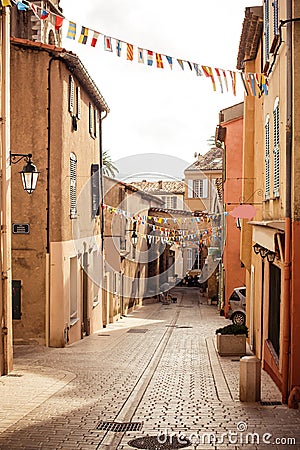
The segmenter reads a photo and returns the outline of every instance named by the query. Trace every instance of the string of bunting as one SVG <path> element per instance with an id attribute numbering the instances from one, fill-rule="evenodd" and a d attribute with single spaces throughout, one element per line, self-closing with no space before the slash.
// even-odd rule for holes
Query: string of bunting
<path id="1" fill-rule="evenodd" d="M 234 95 L 236 95 L 237 77 L 239 73 L 246 95 L 259 96 L 268 94 L 268 80 L 265 74 L 261 73 L 247 73 L 208 66 L 160 53 L 137 46 L 115 37 L 109 36 L 97 31 L 84 26 L 80 26 L 76 23 L 45 9 L 26 0 L 1 0 L 2 6 L 11 6 L 11 2 L 15 4 L 20 11 L 25 11 L 30 9 L 39 20 L 45 20 L 52 14 L 55 18 L 55 28 L 58 32 L 66 21 L 68 25 L 66 37 L 75 41 L 78 37 L 78 43 L 85 45 L 89 43 L 90 46 L 96 47 L 101 37 L 103 40 L 103 46 L 105 51 L 114 53 L 119 57 L 124 56 L 129 61 L 136 59 L 138 63 L 146 64 L 148 66 L 163 69 L 167 66 L 172 70 L 175 63 L 184 71 L 186 68 L 195 73 L 199 77 L 203 76 L 211 80 L 213 91 L 217 91 L 217 82 L 220 93 L 228 92 L 230 85 Z"/>
<path id="2" fill-rule="evenodd" d="M 211 239 L 214 238 L 221 237 L 220 233 L 223 227 L 215 227 L 196 233 L 190 233 L 186 235 L 181 236 L 180 234 L 175 236 L 166 234 L 162 235 L 152 234 L 144 234 L 137 231 L 137 235 L 146 240 L 150 244 L 157 244 L 159 243 L 172 245 L 174 244 L 181 245 L 185 245 L 189 242 L 195 242 L 200 245 L 210 244 Z"/>

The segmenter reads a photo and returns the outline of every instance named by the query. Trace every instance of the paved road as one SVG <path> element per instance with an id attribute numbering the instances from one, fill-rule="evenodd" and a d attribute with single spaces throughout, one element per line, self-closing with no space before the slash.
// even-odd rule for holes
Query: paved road
<path id="1" fill-rule="evenodd" d="M 143 438 L 146 446 L 148 436 L 159 437 L 160 445 L 141 447 L 152 449 L 176 448 L 175 443 L 184 441 L 184 434 L 197 444 L 184 447 L 190 449 L 287 448 L 300 449 L 300 414 L 298 410 L 290 410 L 282 405 L 263 406 L 259 403 L 241 403 L 238 398 L 239 358 L 219 358 L 214 345 L 214 333 L 216 328 L 230 322 L 218 314 L 215 306 L 207 305 L 196 288 L 177 288 L 177 304 L 163 305 L 159 303 L 146 305 L 115 324 L 64 349 L 49 349 L 33 346 L 17 346 L 14 372 L 9 376 L 0 378 L 0 450 L 29 449 L 79 449 L 102 450 L 133 449 L 129 442 L 135 438 Z M 280 402 L 280 395 L 276 387 L 266 373 L 262 371 L 262 400 L 270 402 Z M 101 428 L 112 426 L 111 422 L 126 424 L 138 423 L 141 429 L 134 431 L 111 431 Z M 174 445 L 161 444 L 167 440 Z"/>

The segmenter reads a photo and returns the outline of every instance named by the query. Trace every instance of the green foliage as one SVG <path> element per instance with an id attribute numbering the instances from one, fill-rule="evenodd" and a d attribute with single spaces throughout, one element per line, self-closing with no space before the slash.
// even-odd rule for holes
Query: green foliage
<path id="1" fill-rule="evenodd" d="M 221 328 L 220 328 L 216 330 L 216 334 L 229 335 L 243 335 L 245 334 L 247 338 L 248 336 L 248 327 L 244 325 L 241 325 L 231 324 Z"/>
<path id="2" fill-rule="evenodd" d="M 119 172 L 116 166 L 112 163 L 111 158 L 111 157 L 106 149 L 103 153 L 102 160 L 103 158 L 103 174 L 114 178 L 115 174 Z"/>

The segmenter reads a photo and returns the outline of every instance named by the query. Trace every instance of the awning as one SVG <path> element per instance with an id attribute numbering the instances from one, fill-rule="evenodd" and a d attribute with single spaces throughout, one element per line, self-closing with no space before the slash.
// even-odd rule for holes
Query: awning
<path id="1" fill-rule="evenodd" d="M 269 250 L 275 253 L 275 238 L 276 234 L 284 232 L 284 221 L 257 222 L 249 222 L 253 227 L 253 233 L 252 240 L 256 243 Z"/>

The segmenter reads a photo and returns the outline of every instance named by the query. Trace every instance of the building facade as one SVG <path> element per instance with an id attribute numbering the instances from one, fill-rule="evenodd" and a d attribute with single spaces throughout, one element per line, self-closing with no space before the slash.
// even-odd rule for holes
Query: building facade
<path id="1" fill-rule="evenodd" d="M 101 245 L 101 215 L 99 210 L 101 187 L 100 178 L 102 121 L 109 111 L 108 107 L 102 95 L 77 56 L 52 45 L 37 43 L 17 38 L 11 38 L 11 149 L 33 154 L 33 160 L 40 172 L 36 190 L 31 196 L 22 191 L 18 177 L 18 166 L 13 166 L 12 189 L 12 224 L 28 224 L 29 234 L 14 234 L 12 241 L 13 275 L 13 310 L 14 338 L 16 342 L 34 341 L 51 346 L 61 347 L 97 330 L 102 327 L 102 292 L 96 281 L 89 276 L 87 268 L 94 264 Z M 101 272 L 101 265 L 94 271 Z"/>
<path id="2" fill-rule="evenodd" d="M 246 8 L 245 16 L 240 43 L 237 67 L 247 72 L 268 74 L 268 96 L 262 83 L 255 96 L 245 96 L 244 132 L 243 193 L 245 197 L 252 195 L 253 203 L 260 203 L 260 207 L 256 207 L 256 219 L 242 227 L 242 260 L 246 268 L 247 300 L 247 319 L 250 330 L 250 343 L 256 355 L 262 359 L 263 365 L 281 389 L 283 401 L 286 402 L 294 387 L 300 386 L 299 333 L 299 304 L 298 300 L 299 280 L 298 276 L 300 259 L 299 242 L 299 184 L 300 162 L 297 150 L 299 141 L 299 74 L 297 68 L 297 61 L 300 51 L 300 30 L 296 21 L 300 16 L 300 6 L 298 1 L 276 1 L 264 0 L 262 8 Z"/>
<path id="3" fill-rule="evenodd" d="M 219 124 L 216 130 L 216 141 L 223 144 L 223 200 L 224 210 L 228 213 L 224 222 L 224 246 L 222 260 L 223 273 L 221 278 L 223 286 L 221 292 L 223 293 L 221 306 L 227 316 L 229 305 L 229 298 L 234 288 L 245 285 L 245 269 L 241 263 L 240 256 L 240 223 L 230 213 L 239 205 L 247 202 L 248 198 L 243 198 L 242 191 L 243 133 L 243 118 L 244 104 L 240 103 L 219 111 Z"/>

